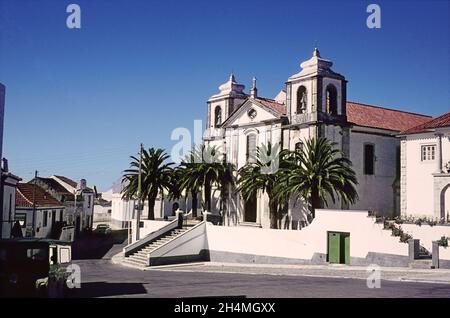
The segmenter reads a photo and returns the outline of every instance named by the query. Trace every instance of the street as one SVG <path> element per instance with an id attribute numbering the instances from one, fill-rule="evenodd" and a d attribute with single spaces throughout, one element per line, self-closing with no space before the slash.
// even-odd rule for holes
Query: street
<path id="1" fill-rule="evenodd" d="M 105 254 L 99 255 L 99 258 L 93 258 L 91 252 L 88 259 L 81 258 L 73 261 L 81 267 L 81 288 L 73 290 L 70 297 L 148 297 L 152 298 L 193 297 L 230 297 L 264 298 L 281 297 L 285 298 L 330 297 L 450 297 L 450 284 L 439 284 L 382 280 L 380 288 L 369 289 L 366 285 L 366 279 L 322 277 L 301 276 L 301 273 L 296 275 L 283 275 L 281 271 L 269 274 L 211 272 L 204 270 L 196 271 L 195 266 L 185 266 L 178 268 L 163 268 L 159 270 L 154 269 L 145 271 L 111 263 L 111 256 L 119 252 L 124 245 L 116 244 Z"/>

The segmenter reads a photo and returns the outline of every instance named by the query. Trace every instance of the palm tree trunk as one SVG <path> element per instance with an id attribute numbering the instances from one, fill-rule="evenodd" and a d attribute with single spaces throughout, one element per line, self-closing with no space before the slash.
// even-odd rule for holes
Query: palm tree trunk
<path id="1" fill-rule="evenodd" d="M 197 192 L 193 190 L 191 190 L 192 204 L 192 217 L 195 218 L 197 217 L 197 207 L 198 203 Z"/>
<path id="2" fill-rule="evenodd" d="M 212 212 L 211 211 L 211 184 L 210 186 L 209 181 L 208 179 L 205 183 L 204 188 L 204 193 L 205 207 L 206 211 Z"/>
<path id="3" fill-rule="evenodd" d="M 313 188 L 311 192 L 311 213 L 313 220 L 315 217 L 315 210 L 322 207 L 322 203 L 319 197 L 318 189 Z"/>
<path id="4" fill-rule="evenodd" d="M 155 218 L 154 209 L 155 207 L 156 195 L 152 194 L 148 196 L 148 220 L 154 220 Z"/>
<path id="5" fill-rule="evenodd" d="M 277 229 L 278 227 L 278 210 L 276 201 L 269 196 L 269 205 L 270 223 L 270 228 L 273 229 Z"/>

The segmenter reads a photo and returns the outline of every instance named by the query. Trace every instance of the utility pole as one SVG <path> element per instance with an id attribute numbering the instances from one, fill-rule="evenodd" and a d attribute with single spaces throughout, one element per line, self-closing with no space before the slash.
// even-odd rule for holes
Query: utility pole
<path id="1" fill-rule="evenodd" d="M 33 185 L 33 197 L 32 195 L 33 203 L 33 208 L 32 229 L 32 237 L 36 236 L 35 235 L 36 223 L 36 184 L 38 175 L 38 171 L 36 169 L 35 171 L 35 175 Z"/>
<path id="2" fill-rule="evenodd" d="M 138 178 L 138 188 L 137 192 L 138 198 L 138 206 L 136 220 L 136 241 L 140 239 L 140 220 L 141 208 L 142 180 L 142 161 L 143 145 L 141 142 L 140 147 L 139 167 Z"/>

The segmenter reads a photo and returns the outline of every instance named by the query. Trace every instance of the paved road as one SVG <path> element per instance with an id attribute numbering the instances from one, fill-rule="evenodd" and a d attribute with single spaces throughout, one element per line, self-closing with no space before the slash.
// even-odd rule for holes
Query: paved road
<path id="1" fill-rule="evenodd" d="M 351 297 L 450 297 L 450 284 L 437 284 L 402 282 L 382 281 L 380 289 L 370 289 L 366 287 L 366 281 L 359 279 L 333 278 L 293 276 L 225 273 L 166 271 L 158 270 L 144 271 L 119 265 L 112 264 L 109 259 L 91 259 L 74 261 L 81 267 L 82 275 L 81 289 L 75 290 L 72 297 L 182 297 L 240 296 L 252 298 L 257 297 Z"/>

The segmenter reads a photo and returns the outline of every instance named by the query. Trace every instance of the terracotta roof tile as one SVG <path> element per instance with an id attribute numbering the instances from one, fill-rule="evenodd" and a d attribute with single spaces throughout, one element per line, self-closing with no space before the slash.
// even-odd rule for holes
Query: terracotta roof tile
<path id="1" fill-rule="evenodd" d="M 18 183 L 16 193 L 16 206 L 21 207 L 33 207 L 33 193 L 34 191 L 36 206 L 39 207 L 48 207 L 63 206 L 63 204 L 56 199 L 41 188 L 36 185 L 35 189 L 33 184 L 25 183 Z"/>
<path id="2" fill-rule="evenodd" d="M 400 132 L 422 124 L 433 118 L 433 117 L 424 115 L 407 112 L 376 106 L 369 105 L 353 102 L 346 102 L 347 110 L 347 120 L 350 122 L 360 126 L 370 127 L 384 129 Z"/>
<path id="3" fill-rule="evenodd" d="M 286 115 L 286 106 L 283 104 L 277 102 L 277 101 L 270 99 L 259 97 L 257 97 L 256 100 L 265 106 L 270 108 L 274 110 L 282 115 Z"/>
<path id="4" fill-rule="evenodd" d="M 427 130 L 432 129 L 446 127 L 450 127 L 450 112 L 448 112 L 434 119 L 428 121 L 424 123 L 406 130 L 402 131 L 401 134 L 410 134 L 426 132 Z"/>

